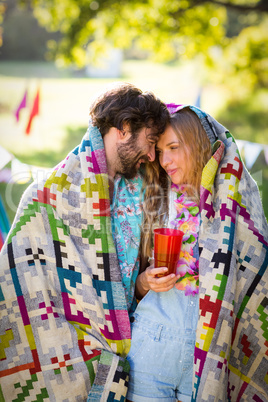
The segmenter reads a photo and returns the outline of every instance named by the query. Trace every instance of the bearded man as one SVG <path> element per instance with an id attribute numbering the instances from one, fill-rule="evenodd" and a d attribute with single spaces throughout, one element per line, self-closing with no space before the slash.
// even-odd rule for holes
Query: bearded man
<path id="1" fill-rule="evenodd" d="M 82 401 L 123 401 L 127 392 L 128 372 L 128 363 L 125 358 L 130 348 L 130 330 L 129 313 L 133 305 L 135 280 L 139 267 L 139 229 L 141 222 L 141 199 L 142 171 L 140 164 L 155 159 L 155 143 L 167 124 L 169 116 L 166 106 L 151 93 L 145 93 L 130 84 L 122 84 L 107 91 L 94 102 L 90 110 L 91 121 L 82 142 L 54 169 L 46 180 L 32 183 L 24 193 L 11 229 L 0 255 L 0 337 L 1 379 L 0 394 L 3 401 L 19 400 Z"/>

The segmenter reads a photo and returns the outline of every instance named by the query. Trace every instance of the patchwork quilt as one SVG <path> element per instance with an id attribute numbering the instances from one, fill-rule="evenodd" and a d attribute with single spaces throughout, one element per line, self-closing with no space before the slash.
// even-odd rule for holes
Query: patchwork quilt
<path id="1" fill-rule="evenodd" d="M 268 402 L 268 327 L 267 323 L 268 305 L 268 277 L 267 273 L 268 257 L 268 227 L 264 214 L 258 188 L 242 162 L 236 143 L 231 134 L 211 117 L 196 108 L 192 108 L 200 119 L 210 138 L 214 136 L 217 141 L 215 145 L 217 149 L 203 171 L 201 189 L 201 223 L 199 236 L 200 304 L 195 353 L 193 396 L 192 401 L 200 402 L 205 401 L 247 401 Z"/>
<path id="2" fill-rule="evenodd" d="M 131 333 L 125 294 L 121 279 L 120 270 L 112 236 L 106 160 L 102 138 L 96 126 L 89 128 L 80 145 L 71 152 L 54 170 L 48 178 L 34 183 L 28 188 L 23 196 L 9 235 L 0 255 L 0 400 L 8 402 L 15 401 L 124 401 L 127 389 L 129 367 L 125 358 L 129 350 Z"/>

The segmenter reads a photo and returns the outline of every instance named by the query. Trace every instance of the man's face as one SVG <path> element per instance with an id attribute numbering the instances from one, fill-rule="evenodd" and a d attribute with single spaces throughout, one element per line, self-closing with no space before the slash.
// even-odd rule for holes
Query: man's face
<path id="1" fill-rule="evenodd" d="M 152 128 L 142 128 L 135 139 L 132 135 L 127 142 L 118 144 L 117 146 L 118 158 L 118 164 L 117 173 L 124 175 L 128 179 L 135 177 L 141 164 L 155 159 L 155 144 L 158 138 L 153 132 Z"/>

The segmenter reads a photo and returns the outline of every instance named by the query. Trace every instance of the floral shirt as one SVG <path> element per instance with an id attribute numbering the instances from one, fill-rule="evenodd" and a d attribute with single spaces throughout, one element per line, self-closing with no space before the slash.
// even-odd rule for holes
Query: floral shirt
<path id="1" fill-rule="evenodd" d="M 121 272 L 122 280 L 126 296 L 127 304 L 129 311 L 133 302 L 134 296 L 136 278 L 138 274 L 140 265 L 138 256 L 140 244 L 140 229 L 142 220 L 141 199 L 142 178 L 140 174 L 138 174 L 134 179 L 128 180 L 118 175 L 115 177 L 113 201 L 113 204 L 111 208 L 112 230 Z"/>
<path id="2" fill-rule="evenodd" d="M 198 205 L 188 197 L 185 187 L 182 185 L 178 186 L 172 183 L 171 189 L 177 194 L 177 199 L 174 201 L 177 214 L 175 218 L 170 224 L 175 228 L 184 232 L 181 250 L 176 273 L 180 275 L 180 277 L 176 283 L 176 287 L 180 290 L 184 290 L 186 295 L 192 294 L 193 295 L 198 293 L 199 281 L 199 261 L 194 252 L 197 244 L 200 221 Z"/>

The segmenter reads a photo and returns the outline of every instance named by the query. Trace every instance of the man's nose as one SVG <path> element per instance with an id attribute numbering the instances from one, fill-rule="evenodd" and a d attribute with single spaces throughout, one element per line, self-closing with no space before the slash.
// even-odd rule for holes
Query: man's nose
<path id="1" fill-rule="evenodd" d="M 155 146 L 154 145 L 149 149 L 151 150 L 147 153 L 148 159 L 151 163 L 152 162 L 155 160 Z"/>

